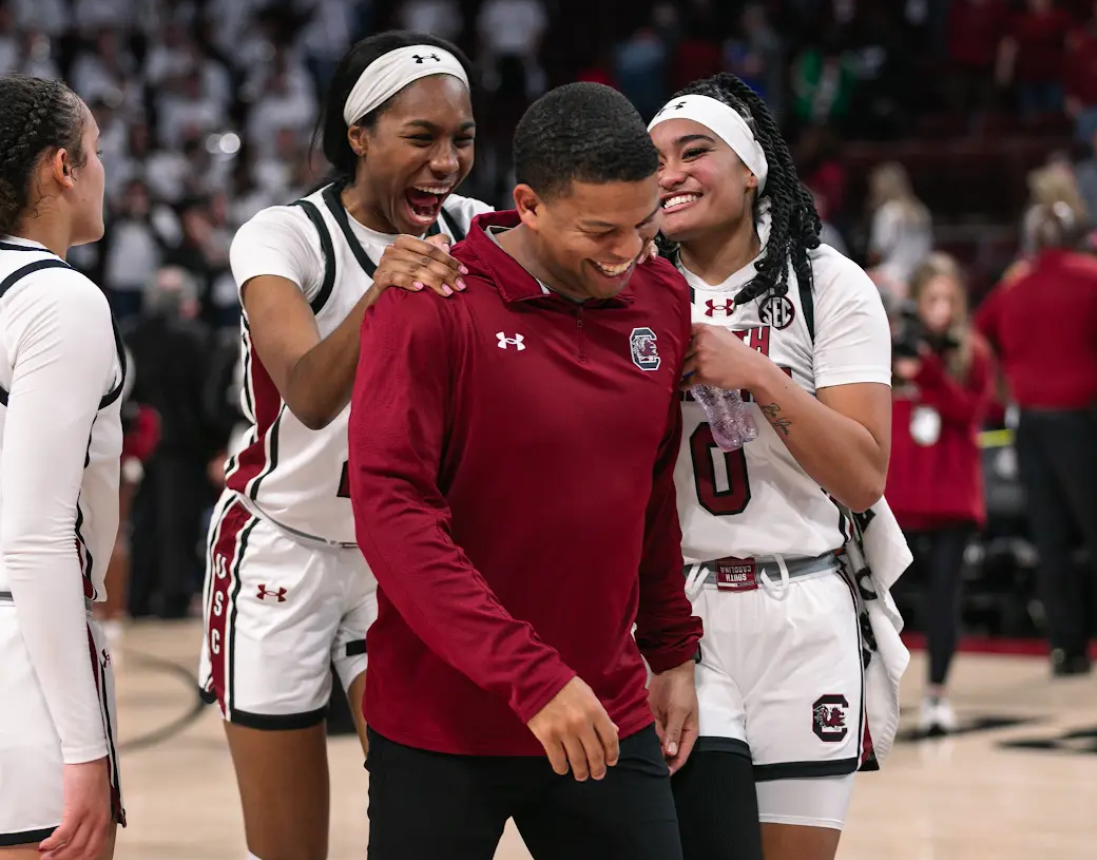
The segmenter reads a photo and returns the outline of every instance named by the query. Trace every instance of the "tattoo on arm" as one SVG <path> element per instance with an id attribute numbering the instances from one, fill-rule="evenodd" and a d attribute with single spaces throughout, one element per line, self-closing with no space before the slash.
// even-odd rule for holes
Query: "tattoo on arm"
<path id="1" fill-rule="evenodd" d="M 759 404 L 761 411 L 766 415 L 767 419 L 774 428 L 781 432 L 787 437 L 790 432 L 791 420 L 779 416 L 780 410 L 780 406 L 775 403 L 766 405 Z"/>

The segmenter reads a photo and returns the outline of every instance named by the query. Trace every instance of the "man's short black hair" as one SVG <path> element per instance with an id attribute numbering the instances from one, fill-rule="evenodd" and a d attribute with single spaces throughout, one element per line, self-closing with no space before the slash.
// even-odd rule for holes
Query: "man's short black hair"
<path id="1" fill-rule="evenodd" d="M 530 106 L 516 127 L 513 148 L 517 183 L 529 185 L 539 196 L 549 197 L 565 192 L 573 181 L 592 183 L 638 182 L 655 174 L 658 164 L 658 154 L 640 114 L 624 95 L 605 85 L 581 82 L 564 85 L 550 91 Z"/>

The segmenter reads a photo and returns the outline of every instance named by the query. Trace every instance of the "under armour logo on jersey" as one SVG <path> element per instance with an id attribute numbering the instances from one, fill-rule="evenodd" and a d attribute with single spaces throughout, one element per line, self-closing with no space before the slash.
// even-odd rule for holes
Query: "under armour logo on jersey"
<path id="1" fill-rule="evenodd" d="M 786 296 L 771 296 L 761 309 L 760 315 L 763 322 L 777 330 L 782 330 L 790 326 L 795 317 L 795 307 L 790 299 Z"/>
<path id="2" fill-rule="evenodd" d="M 710 299 L 705 302 L 706 309 L 704 314 L 709 317 L 713 317 L 718 312 L 730 316 L 734 309 L 734 302 L 725 302 L 721 304 L 717 304 L 714 300 Z"/>
<path id="3" fill-rule="evenodd" d="M 288 589 L 284 587 L 279 588 L 274 591 L 270 591 L 264 583 L 258 586 L 257 596 L 260 600 L 264 600 L 268 597 L 276 598 L 277 602 L 281 603 L 286 602 L 287 598 Z"/>
<path id="4" fill-rule="evenodd" d="M 432 54 L 423 56 L 417 54 L 413 56 L 417 64 L 422 64 L 428 59 L 432 60 L 436 62 L 441 62 L 441 58 L 436 54 Z"/>
<path id="5" fill-rule="evenodd" d="M 526 348 L 524 344 L 524 336 L 521 334 L 516 334 L 512 337 L 508 337 L 504 332 L 497 332 L 498 343 L 498 347 L 502 349 L 506 349 L 510 346 L 514 346 L 519 352 Z"/>

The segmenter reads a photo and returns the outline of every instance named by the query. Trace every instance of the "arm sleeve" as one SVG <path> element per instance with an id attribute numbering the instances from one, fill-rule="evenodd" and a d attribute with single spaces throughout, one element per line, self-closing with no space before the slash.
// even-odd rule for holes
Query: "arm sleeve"
<path id="1" fill-rule="evenodd" d="M 654 472 L 652 491 L 647 510 L 643 554 L 641 559 L 639 607 L 637 615 L 636 641 L 653 672 L 657 674 L 681 665 L 694 657 L 701 637 L 702 627 L 701 619 L 693 615 L 691 604 L 686 595 L 681 548 L 682 537 L 677 510 L 674 471 L 681 441 L 683 420 L 679 398 L 674 396 Z"/>
<path id="2" fill-rule="evenodd" d="M 891 384 L 891 331 L 878 289 L 859 266 L 830 250 L 815 266 L 817 298 L 816 307 L 814 358 L 814 374 L 816 389 L 859 383 Z"/>
<path id="3" fill-rule="evenodd" d="M 350 488 L 358 542 L 381 588 L 413 633 L 441 658 L 482 688 L 503 697 L 522 720 L 527 723 L 576 673 L 565 665 L 557 651 L 538 639 L 531 625 L 511 617 L 452 537 L 450 509 L 437 482 L 450 425 L 451 374 L 457 374 L 463 357 L 453 335 L 456 322 L 434 298 L 389 290 L 368 313 L 362 326 L 360 356 L 352 400 L 349 433 Z M 376 361 L 376 356 L 399 356 L 399 360 Z"/>
<path id="4" fill-rule="evenodd" d="M 935 407 L 944 420 L 957 424 L 967 425 L 979 423 L 986 413 L 992 394 L 989 361 L 974 345 L 968 377 L 962 384 L 949 375 L 938 357 L 934 356 L 923 359 L 920 372 L 914 381 L 922 388 L 924 400 Z"/>
<path id="5" fill-rule="evenodd" d="M 11 300 L 8 342 L 13 350 L 13 372 L 0 463 L 0 557 L 12 591 L 23 639 L 60 741 L 65 764 L 95 761 L 108 753 L 89 644 L 81 567 L 75 544 L 77 510 L 92 425 L 115 364 L 115 346 L 107 299 L 90 284 L 76 282 L 77 276 L 55 270 L 32 277 Z"/>
<path id="6" fill-rule="evenodd" d="M 294 207 L 280 206 L 262 210 L 240 228 L 233 239 L 230 250 L 230 263 L 237 288 L 241 288 L 252 278 L 263 275 L 279 276 L 297 284 L 310 302 L 322 288 L 325 264 L 315 229 L 305 214 Z"/>

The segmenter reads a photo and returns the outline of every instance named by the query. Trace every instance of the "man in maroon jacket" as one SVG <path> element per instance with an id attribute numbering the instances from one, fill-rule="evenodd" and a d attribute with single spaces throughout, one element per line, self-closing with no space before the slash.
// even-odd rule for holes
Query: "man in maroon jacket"
<path id="1" fill-rule="evenodd" d="M 581 83 L 554 90 L 530 108 L 515 131 L 516 211 L 482 215 L 453 254 L 468 269 L 466 293 L 451 301 L 388 290 L 368 314 L 362 329 L 362 352 L 351 405 L 349 476 L 359 544 L 379 582 L 379 617 L 369 632 L 366 710 L 370 731 L 370 858 L 492 858 L 507 818 L 513 817 L 535 858 L 673 860 L 681 856 L 668 772 L 684 763 L 695 736 L 694 658 L 702 629 L 684 593 L 673 472 L 682 430 L 677 388 L 690 326 L 687 288 L 665 261 L 635 262 L 658 227 L 657 155 L 638 113 L 621 94 L 599 84 Z"/>

